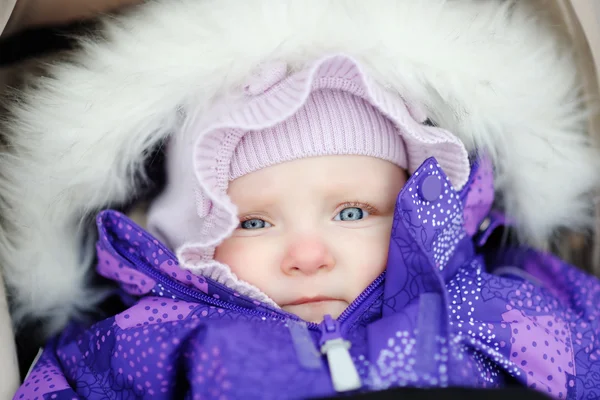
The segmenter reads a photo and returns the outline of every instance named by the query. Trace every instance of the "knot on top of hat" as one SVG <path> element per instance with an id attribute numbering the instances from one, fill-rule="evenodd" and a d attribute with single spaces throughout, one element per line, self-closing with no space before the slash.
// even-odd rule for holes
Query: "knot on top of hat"
<path id="1" fill-rule="evenodd" d="M 254 96 L 263 94 L 286 77 L 288 66 L 284 61 L 275 61 L 261 64 L 258 68 L 252 75 L 244 87 L 244 90 L 247 95 Z"/>

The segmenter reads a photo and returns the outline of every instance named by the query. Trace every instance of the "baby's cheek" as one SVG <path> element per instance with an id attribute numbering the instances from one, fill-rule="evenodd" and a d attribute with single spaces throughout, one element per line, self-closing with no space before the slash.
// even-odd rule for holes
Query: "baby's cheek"
<path id="1" fill-rule="evenodd" d="M 221 245 L 217 247 L 215 254 L 215 260 L 227 265 L 237 277 L 247 282 L 260 287 L 262 283 L 263 276 L 266 275 L 269 264 L 268 260 L 269 250 L 264 248 L 265 246 L 253 238 L 231 238 L 224 241 Z"/>
<path id="2" fill-rule="evenodd" d="M 233 272 L 237 274 L 245 260 L 251 260 L 251 247 L 246 244 L 243 240 L 236 240 L 234 237 L 226 240 L 216 248 L 214 259 L 229 266 Z"/>
<path id="3" fill-rule="evenodd" d="M 387 257 L 389 249 L 389 234 L 382 229 L 360 237 L 348 238 L 343 245 L 343 259 L 339 265 L 346 265 L 344 273 L 348 276 L 351 276 L 351 296 L 357 296 L 385 270 L 387 262 Z"/>
<path id="4" fill-rule="evenodd" d="M 376 278 L 386 269 L 387 259 L 389 248 L 389 242 L 383 242 L 380 240 L 375 243 L 370 243 L 370 244 L 363 254 L 363 268 L 362 268 L 367 285 L 369 284 Z"/>

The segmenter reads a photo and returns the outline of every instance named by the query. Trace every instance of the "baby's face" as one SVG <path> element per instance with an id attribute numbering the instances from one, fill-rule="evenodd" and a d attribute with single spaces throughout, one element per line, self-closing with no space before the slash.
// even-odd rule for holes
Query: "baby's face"
<path id="1" fill-rule="evenodd" d="M 228 193 L 238 210 L 241 223 L 237 230 L 217 248 L 215 259 L 228 265 L 239 278 L 254 285 L 263 291 L 285 310 L 311 322 L 321 322 L 325 314 L 330 314 L 335 318 L 385 269 L 396 198 L 407 179 L 406 172 L 391 163 L 371 157 L 345 155 L 307 158 L 272 166 L 231 181 Z"/>

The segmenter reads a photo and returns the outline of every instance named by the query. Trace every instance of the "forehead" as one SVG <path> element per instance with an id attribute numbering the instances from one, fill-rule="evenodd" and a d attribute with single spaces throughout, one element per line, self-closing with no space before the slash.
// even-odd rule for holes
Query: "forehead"
<path id="1" fill-rule="evenodd" d="M 249 200 L 256 197 L 263 198 L 282 192 L 289 193 L 307 187 L 325 194 L 337 194 L 363 192 L 369 192 L 373 194 L 392 192 L 396 195 L 404 180 L 404 171 L 397 166 L 387 161 L 372 157 L 349 155 L 326 156 L 305 158 L 279 164 L 262 169 L 243 176 L 230 183 L 228 193 L 232 199 L 241 198 Z"/>

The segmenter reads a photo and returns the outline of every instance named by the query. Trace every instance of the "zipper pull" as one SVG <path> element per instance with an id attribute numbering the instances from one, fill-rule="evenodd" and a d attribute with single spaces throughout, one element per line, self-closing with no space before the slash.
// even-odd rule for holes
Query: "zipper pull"
<path id="1" fill-rule="evenodd" d="M 320 342 L 320 349 L 322 354 L 326 355 L 334 389 L 338 392 L 344 392 L 359 389 L 362 385 L 359 375 L 348 350 L 351 346 L 351 343 L 343 338 L 340 332 L 339 322 L 329 315 L 325 315 L 321 327 L 322 336 Z"/>

